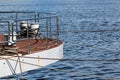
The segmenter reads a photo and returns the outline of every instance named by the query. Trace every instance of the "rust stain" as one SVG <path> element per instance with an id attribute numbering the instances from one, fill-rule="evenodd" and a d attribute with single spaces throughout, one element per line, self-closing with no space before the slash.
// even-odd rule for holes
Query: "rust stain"
<path id="1" fill-rule="evenodd" d="M 63 43 L 61 42 L 63 41 L 58 41 L 58 45 L 56 45 L 56 40 L 52 39 L 48 39 L 48 44 L 46 44 L 46 39 L 31 39 L 29 40 L 30 46 L 30 52 L 32 53 L 45 50 L 48 49 L 50 49 L 58 46 Z M 28 40 L 22 40 L 17 42 L 18 52 L 24 55 L 27 53 L 28 47 Z"/>

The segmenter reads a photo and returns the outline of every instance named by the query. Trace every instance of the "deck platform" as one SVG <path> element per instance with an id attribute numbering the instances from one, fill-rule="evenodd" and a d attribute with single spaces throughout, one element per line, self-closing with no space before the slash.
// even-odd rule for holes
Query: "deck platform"
<path id="1" fill-rule="evenodd" d="M 30 40 L 24 39 L 26 40 L 21 40 L 16 42 L 16 46 L 6 46 L 2 44 L 0 45 L 1 51 L 2 53 L 2 47 L 4 52 L 3 54 L 1 53 L 0 52 L 0 56 L 13 56 L 17 54 L 27 55 L 28 53 L 28 49 L 30 52 L 30 54 L 37 52 L 43 51 L 46 50 L 57 47 L 58 46 L 62 44 L 62 41 L 59 40 L 57 43 L 56 40 L 52 39 L 48 39 L 46 42 L 46 39 L 28 39 Z"/>

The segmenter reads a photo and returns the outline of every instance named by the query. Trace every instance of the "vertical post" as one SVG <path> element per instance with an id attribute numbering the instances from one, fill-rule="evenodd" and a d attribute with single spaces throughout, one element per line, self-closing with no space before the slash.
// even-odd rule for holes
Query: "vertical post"
<path id="1" fill-rule="evenodd" d="M 40 21 L 40 17 L 39 13 L 37 13 L 38 19 L 38 23 Z"/>
<path id="2" fill-rule="evenodd" d="M 14 34 L 13 35 L 14 29 L 14 22 L 12 22 L 12 41 L 14 42 L 13 38 Z"/>
<path id="3" fill-rule="evenodd" d="M 46 20 L 46 49 L 48 49 L 48 20 Z"/>
<path id="4" fill-rule="evenodd" d="M 58 44 L 59 36 L 59 32 L 58 21 L 58 16 L 56 16 L 56 34 L 57 46 Z"/>
<path id="5" fill-rule="evenodd" d="M 38 12 L 37 14 L 39 26 L 38 33 L 38 38 L 42 38 L 40 36 L 40 14 Z"/>
<path id="6" fill-rule="evenodd" d="M 35 22 L 37 22 L 36 17 L 37 19 L 37 14 L 35 12 Z"/>
<path id="7" fill-rule="evenodd" d="M 41 30 L 40 32 L 41 28 L 40 30 L 41 25 L 40 20 L 39 18 L 39 24 L 38 35 L 39 40 L 41 37 Z"/>
<path id="8" fill-rule="evenodd" d="M 52 33 L 51 22 L 51 16 L 50 18 L 50 37 L 52 40 Z"/>
<path id="9" fill-rule="evenodd" d="M 29 27 L 28 29 L 29 25 L 27 20 L 27 38 L 28 50 L 28 54 L 30 54 L 30 44 L 29 33 Z"/>
<path id="10" fill-rule="evenodd" d="M 18 13 L 16 13 L 16 31 L 18 34 L 18 20 L 17 22 L 18 18 Z"/>
<path id="11" fill-rule="evenodd" d="M 10 40 L 10 22 L 8 22 L 8 40 Z"/>

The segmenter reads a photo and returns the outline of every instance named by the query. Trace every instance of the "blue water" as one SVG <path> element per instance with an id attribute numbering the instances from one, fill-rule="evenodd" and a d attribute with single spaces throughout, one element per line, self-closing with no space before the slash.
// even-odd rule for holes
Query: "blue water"
<path id="1" fill-rule="evenodd" d="M 56 13 L 59 17 L 59 26 L 61 30 L 105 30 L 120 29 L 120 0 L 4 0 L 0 1 L 0 11 L 32 11 L 49 12 Z M 42 79 L 51 80 L 120 80 L 120 62 L 102 61 L 96 61 L 92 62 L 88 61 L 71 61 L 65 60 L 67 61 L 60 61 L 49 66 L 43 69 L 40 69 L 24 73 L 24 77 L 29 80 L 38 80 Z M 60 39 L 63 40 L 64 46 L 64 58 L 77 59 L 120 59 L 120 33 L 119 31 L 117 32 L 74 32 L 60 33 Z M 16 78 L 7 78 L 10 80 L 16 80 Z M 53 70 L 49 68 L 56 68 L 59 70 Z M 89 46 L 93 46 L 94 47 L 89 47 Z"/>

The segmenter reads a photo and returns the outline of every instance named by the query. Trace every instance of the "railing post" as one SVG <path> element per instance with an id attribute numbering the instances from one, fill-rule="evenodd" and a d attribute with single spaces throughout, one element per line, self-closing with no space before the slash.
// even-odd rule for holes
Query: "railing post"
<path id="1" fill-rule="evenodd" d="M 14 41 L 13 39 L 14 33 L 13 35 L 14 29 L 14 22 L 12 22 L 12 41 Z M 10 35 L 11 35 L 11 34 L 10 33 Z"/>
<path id="2" fill-rule="evenodd" d="M 38 12 L 37 15 L 39 25 L 38 34 L 38 38 L 42 38 L 40 36 L 40 14 Z"/>
<path id="3" fill-rule="evenodd" d="M 27 38 L 28 42 L 27 40 L 28 48 L 28 54 L 30 54 L 30 44 L 29 33 L 29 27 L 28 29 L 29 25 L 27 20 Z"/>
<path id="4" fill-rule="evenodd" d="M 37 13 L 38 23 L 40 20 L 40 15 L 41 14 Z"/>
<path id="5" fill-rule="evenodd" d="M 35 22 L 37 22 L 37 18 L 36 20 L 37 16 L 37 14 L 35 13 L 34 17 L 35 15 Z"/>
<path id="6" fill-rule="evenodd" d="M 46 20 L 46 49 L 48 49 L 48 20 Z"/>
<path id="7" fill-rule="evenodd" d="M 18 13 L 16 13 L 16 31 L 18 34 L 18 20 L 17 22 L 18 18 Z"/>
<path id="8" fill-rule="evenodd" d="M 10 40 L 10 22 L 8 20 L 8 40 Z"/>
<path id="9" fill-rule="evenodd" d="M 50 37 L 52 40 L 52 33 L 51 22 L 51 16 L 50 19 L 50 25 L 49 23 L 50 27 Z"/>
<path id="10" fill-rule="evenodd" d="M 59 32 L 58 21 L 58 16 L 56 16 L 56 34 L 57 46 L 58 44 L 59 36 Z"/>

